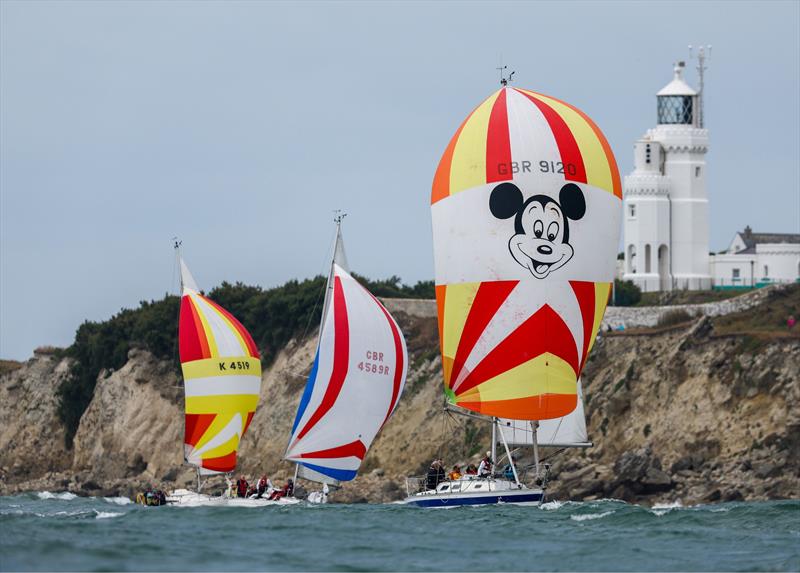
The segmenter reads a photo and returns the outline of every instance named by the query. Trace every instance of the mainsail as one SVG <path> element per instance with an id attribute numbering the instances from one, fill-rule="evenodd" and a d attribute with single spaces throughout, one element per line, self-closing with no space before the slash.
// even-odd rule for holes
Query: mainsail
<path id="1" fill-rule="evenodd" d="M 435 175 L 431 194 L 437 300 L 445 392 L 449 403 L 489 416 L 521 420 L 541 420 L 564 417 L 578 405 L 577 381 L 590 351 L 607 304 L 615 271 L 622 197 L 619 173 L 611 149 L 602 133 L 586 115 L 567 103 L 528 90 L 504 87 L 480 104 L 466 119 L 447 146 Z"/>
<path id="2" fill-rule="evenodd" d="M 538 423 L 524 420 L 499 419 L 498 426 L 506 443 L 510 445 L 533 445 L 535 435 L 537 446 L 554 447 L 588 447 L 592 445 L 588 438 L 586 427 L 583 399 L 582 384 L 578 381 L 578 400 L 576 408 L 564 417 L 539 421 L 535 432 L 532 424 Z"/>
<path id="3" fill-rule="evenodd" d="M 300 464 L 300 476 L 316 481 L 331 483 L 350 480 L 354 478 L 374 438 L 397 406 L 405 382 L 408 360 L 404 338 L 396 322 L 380 302 L 349 274 L 340 233 L 337 229 L 335 253 L 325 298 L 316 357 L 298 408 L 285 458 Z"/>
<path id="4" fill-rule="evenodd" d="M 261 380 L 261 367 L 258 350 L 248 331 L 225 309 L 201 294 L 183 259 L 179 257 L 181 273 L 182 291 L 179 325 L 179 349 L 185 389 L 185 424 L 184 455 L 187 462 L 198 467 L 200 474 L 231 472 L 235 469 L 240 441 L 251 421 L 259 400 Z"/>

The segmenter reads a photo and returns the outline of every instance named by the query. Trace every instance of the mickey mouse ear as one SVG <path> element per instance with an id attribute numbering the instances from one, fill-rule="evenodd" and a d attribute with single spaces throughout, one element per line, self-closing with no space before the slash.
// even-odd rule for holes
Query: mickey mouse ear
<path id="1" fill-rule="evenodd" d="M 579 220 L 584 216 L 586 209 L 585 199 L 582 191 L 578 185 L 571 183 L 567 183 L 561 189 L 559 193 L 559 200 L 563 213 L 569 218 L 573 220 Z"/>
<path id="2" fill-rule="evenodd" d="M 517 214 L 523 204 L 523 197 L 522 193 L 518 187 L 512 183 L 507 182 L 497 185 L 492 191 L 490 197 L 489 205 L 491 213 L 497 218 L 502 219 L 507 219 Z"/>

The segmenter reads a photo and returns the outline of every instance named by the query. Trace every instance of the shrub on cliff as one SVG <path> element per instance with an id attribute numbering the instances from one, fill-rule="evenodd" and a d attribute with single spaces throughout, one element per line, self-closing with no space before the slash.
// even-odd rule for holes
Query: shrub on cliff
<path id="1" fill-rule="evenodd" d="M 80 419 L 91 401 L 100 371 L 121 368 L 126 363 L 129 350 L 134 346 L 146 349 L 159 358 L 173 361 L 178 369 L 178 347 L 177 332 L 180 300 L 177 296 L 166 295 L 162 300 L 141 302 L 138 309 L 124 309 L 107 321 L 99 322 L 86 322 L 78 328 L 74 342 L 65 352 L 74 361 L 70 376 L 59 386 L 59 416 L 65 427 L 67 447 L 71 447 Z M 292 337 L 301 336 L 316 328 L 320 318 L 326 277 L 318 276 L 304 281 L 291 280 L 280 286 L 265 290 L 260 287 L 225 282 L 208 293 L 209 298 L 225 307 L 248 329 L 261 353 L 263 362 L 269 364 L 281 349 Z M 398 277 L 375 281 L 357 275 L 358 280 L 377 296 L 403 298 L 433 298 L 433 281 L 422 281 L 413 286 L 402 285 Z"/>
<path id="2" fill-rule="evenodd" d="M 641 300 L 642 294 L 640 288 L 631 281 L 629 280 L 623 281 L 615 278 L 614 285 L 614 292 L 611 304 L 617 306 L 634 306 Z"/>
<path id="3" fill-rule="evenodd" d="M 176 335 L 179 299 L 175 296 L 167 296 L 159 301 L 142 301 L 138 309 L 124 309 L 107 321 L 101 322 L 86 321 L 78 328 L 74 342 L 66 351 L 66 355 L 74 360 L 70 375 L 59 387 L 59 417 L 65 426 L 67 447 L 71 447 L 74 436 L 81 418 L 92 398 L 99 373 L 104 369 L 119 369 L 126 363 L 128 352 L 132 346 L 136 345 L 147 349 L 160 358 L 168 358 L 174 355 L 177 345 Z"/>

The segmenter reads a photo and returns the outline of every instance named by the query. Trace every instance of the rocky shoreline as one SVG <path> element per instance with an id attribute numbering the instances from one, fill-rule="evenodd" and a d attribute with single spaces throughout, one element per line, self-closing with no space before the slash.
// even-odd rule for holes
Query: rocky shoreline
<path id="1" fill-rule="evenodd" d="M 581 500 L 612 498 L 646 504 L 680 502 L 684 505 L 722 501 L 797 498 L 800 493 L 800 360 L 800 335 L 758 325 L 779 307 L 800 307 L 800 287 L 762 293 L 757 301 L 720 316 L 703 316 L 666 328 L 644 328 L 623 333 L 604 332 L 596 343 L 583 375 L 588 430 L 594 448 L 542 453 L 552 468 L 548 499 Z M 70 362 L 51 352 L 39 353 L 20 367 L 6 370 L 0 377 L 0 495 L 28 491 L 69 491 L 79 495 L 132 496 L 148 485 L 167 489 L 194 485 L 195 476 L 182 460 L 183 412 L 182 387 L 174 365 L 139 349 L 131 351 L 123 369 L 100 373 L 92 402 L 82 417 L 72 448 L 65 447 L 65 430 L 57 418 L 57 387 L 69 372 Z M 332 503 L 387 503 L 406 497 L 405 475 L 422 475 L 432 458 L 443 458 L 448 465 L 474 463 L 489 444 L 489 424 L 446 418 L 441 411 L 441 371 L 436 320 L 431 301 L 411 301 L 391 308 L 407 336 L 410 366 L 406 388 L 396 412 L 366 455 L 360 476 L 329 496 Z M 250 477 L 266 473 L 277 483 L 291 476 L 293 468 L 281 458 L 295 410 L 313 359 L 315 337 L 312 332 L 305 340 L 292 340 L 264 373 L 261 403 L 241 448 L 240 470 Z M 209 492 L 224 489 L 221 477 L 208 481 Z M 531 456 L 521 452 L 521 466 L 532 464 Z"/>

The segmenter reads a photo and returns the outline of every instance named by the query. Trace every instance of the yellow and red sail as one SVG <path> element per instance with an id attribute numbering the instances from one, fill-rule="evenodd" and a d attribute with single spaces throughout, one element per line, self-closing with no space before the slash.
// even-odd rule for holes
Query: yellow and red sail
<path id="1" fill-rule="evenodd" d="M 506 418 L 535 420 L 561 417 L 576 408 L 577 381 L 595 337 L 607 303 L 615 267 L 621 203 L 620 179 L 614 156 L 601 131 L 583 112 L 557 99 L 526 90 L 504 87 L 482 102 L 461 125 L 446 148 L 435 175 L 431 195 L 436 273 L 436 291 L 446 395 L 452 403 L 484 414 Z"/>
<path id="2" fill-rule="evenodd" d="M 238 320 L 222 307 L 201 294 L 183 261 L 181 260 L 183 291 L 181 302 L 179 325 L 179 350 L 185 388 L 185 428 L 184 449 L 185 459 L 206 474 L 234 471 L 240 441 L 251 421 L 259 401 L 261 378 L 261 365 L 258 351 L 251 336 Z"/>

